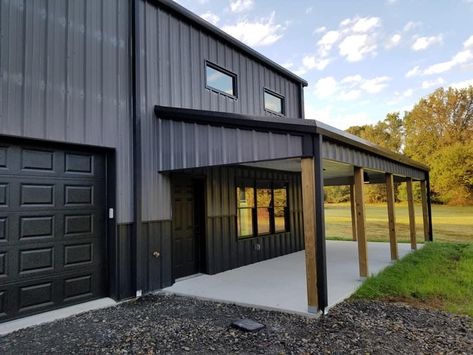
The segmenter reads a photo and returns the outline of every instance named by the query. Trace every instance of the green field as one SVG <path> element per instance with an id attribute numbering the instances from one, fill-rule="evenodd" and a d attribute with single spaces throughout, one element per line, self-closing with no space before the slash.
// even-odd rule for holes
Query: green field
<path id="1" fill-rule="evenodd" d="M 473 242 L 473 206 L 460 207 L 454 206 L 432 205 L 433 231 L 435 241 L 462 242 Z M 350 208 L 349 202 L 339 204 L 325 204 L 325 210 L 326 232 L 327 239 L 351 240 L 352 236 Z M 388 241 L 387 207 L 386 204 L 366 204 L 367 236 L 369 241 Z M 408 211 L 407 203 L 396 204 L 396 220 L 398 241 L 403 242 L 409 242 L 409 236 Z M 415 206 L 416 216 L 416 222 L 417 238 L 418 242 L 423 242 L 423 237 L 422 212 L 420 204 Z"/>

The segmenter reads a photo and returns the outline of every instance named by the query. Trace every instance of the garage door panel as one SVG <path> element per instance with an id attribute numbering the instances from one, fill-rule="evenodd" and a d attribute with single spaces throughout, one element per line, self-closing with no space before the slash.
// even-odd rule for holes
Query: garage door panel
<path id="1" fill-rule="evenodd" d="M 7 263 L 8 257 L 7 252 L 0 252 L 0 280 L 3 280 L 7 275 L 7 269 L 8 265 Z"/>
<path id="2" fill-rule="evenodd" d="M 105 252 L 106 238 L 105 227 L 106 221 L 105 178 L 105 159 L 101 155 L 71 150 L 59 150 L 38 148 L 33 146 L 13 146 L 0 146 L 0 321 L 40 312 L 65 305 L 100 297 L 105 294 Z"/>
<path id="3" fill-rule="evenodd" d="M 8 241 L 8 218 L 5 216 L 1 216 L 0 219 L 0 245 Z"/>
<path id="4" fill-rule="evenodd" d="M 7 163 L 8 147 L 2 146 L 0 146 L 0 169 L 5 168 L 7 167 Z"/>
<path id="5" fill-rule="evenodd" d="M 20 186 L 20 206 L 23 207 L 44 207 L 42 206 L 50 207 L 54 205 L 54 192 L 55 188 L 54 184 L 36 184 L 22 183 Z"/>
<path id="6" fill-rule="evenodd" d="M 55 246 L 50 246 L 52 247 L 47 247 L 31 249 L 26 249 L 20 250 L 19 255 L 19 275 L 25 275 L 34 273 L 47 272 L 53 272 L 55 268 L 54 266 Z"/>
<path id="7" fill-rule="evenodd" d="M 55 167 L 54 166 L 54 152 L 52 151 L 33 149 L 22 149 L 21 156 L 21 169 L 28 171 L 36 171 L 38 170 L 42 172 L 48 171 L 49 172 L 53 172 Z"/>
<path id="8" fill-rule="evenodd" d="M 8 183 L 6 183 L 2 182 L 1 184 L 0 182 L 0 207 L 8 207 L 9 195 L 8 186 L 9 188 Z"/>
<path id="9" fill-rule="evenodd" d="M 93 294 L 94 282 L 94 278 L 92 273 L 87 275 L 82 275 L 82 276 L 65 279 L 64 284 L 64 301 L 69 301 L 76 300 L 79 298 L 89 297 Z"/>
<path id="10" fill-rule="evenodd" d="M 37 241 L 39 239 L 49 239 L 54 238 L 54 215 L 38 216 L 29 216 L 20 216 L 19 227 L 19 237 L 20 241 L 30 241 L 33 239 Z"/>
<path id="11" fill-rule="evenodd" d="M 6 315 L 6 292 L 2 291 L 0 291 L 0 319 L 5 317 Z"/>

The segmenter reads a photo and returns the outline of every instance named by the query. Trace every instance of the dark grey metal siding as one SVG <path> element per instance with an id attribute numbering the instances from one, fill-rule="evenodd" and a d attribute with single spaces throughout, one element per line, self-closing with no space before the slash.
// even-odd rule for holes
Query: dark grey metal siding
<path id="1" fill-rule="evenodd" d="M 207 214 L 206 235 L 207 273 L 212 274 L 260 261 L 302 250 L 304 249 L 302 211 L 302 195 L 300 174 L 273 171 L 269 170 L 245 168 L 229 168 L 222 167 L 206 169 L 207 183 Z M 267 180 L 275 179 L 289 182 L 289 188 L 290 232 L 247 239 L 238 239 L 236 233 L 236 197 L 235 182 L 237 178 L 245 178 Z M 261 246 L 258 251 L 257 245 Z"/>
<path id="2" fill-rule="evenodd" d="M 161 171 L 232 164 L 295 157 L 300 157 L 302 153 L 302 137 L 288 134 L 282 134 L 252 130 L 229 128 L 162 120 L 159 124 L 158 151 L 159 169 Z"/>
<path id="3" fill-rule="evenodd" d="M 132 158 L 129 77 L 129 6 L 127 0 L 43 0 L 25 1 L 3 0 L 0 4 L 0 134 L 55 141 L 117 148 L 117 215 L 119 223 L 131 222 L 133 217 L 132 205 Z"/>
<path id="4" fill-rule="evenodd" d="M 322 158 L 324 159 L 351 164 L 355 166 L 376 170 L 382 172 L 388 172 L 397 175 L 411 177 L 415 179 L 424 180 L 426 175 L 425 171 L 397 162 L 380 157 L 374 154 L 362 151 L 353 147 L 350 147 L 330 141 L 324 139 L 322 146 Z"/>
<path id="5" fill-rule="evenodd" d="M 214 36 L 188 23 L 156 5 L 145 2 L 140 2 L 141 74 L 140 81 L 142 85 L 141 111 L 142 145 L 142 175 L 142 201 L 143 221 L 167 220 L 171 218 L 169 180 L 157 173 L 160 168 L 159 164 L 163 161 L 163 166 L 174 166 L 171 162 L 164 159 L 160 148 L 165 148 L 161 140 L 166 138 L 165 126 L 170 124 L 156 118 L 153 111 L 154 105 L 158 105 L 238 113 L 253 115 L 270 115 L 263 108 L 263 88 L 266 87 L 286 97 L 286 114 L 291 117 L 301 117 L 300 103 L 301 83 L 292 81 L 226 44 Z M 204 65 L 205 59 L 215 63 L 237 74 L 239 98 L 236 100 L 209 90 L 205 88 Z M 207 132 L 203 132 L 203 136 L 197 135 L 196 141 L 207 142 Z M 174 144 L 187 144 L 187 141 L 179 142 Z"/>

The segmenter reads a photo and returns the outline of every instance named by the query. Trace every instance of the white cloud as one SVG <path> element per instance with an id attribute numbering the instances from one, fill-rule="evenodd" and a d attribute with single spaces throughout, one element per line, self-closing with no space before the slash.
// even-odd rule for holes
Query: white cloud
<path id="1" fill-rule="evenodd" d="M 438 74 L 446 72 L 452 69 L 457 66 L 468 63 L 473 60 L 473 50 L 467 49 L 457 53 L 453 58 L 447 61 L 439 63 L 434 64 L 426 68 L 423 73 L 426 75 Z"/>
<path id="2" fill-rule="evenodd" d="M 302 62 L 304 69 L 310 70 L 315 69 L 320 70 L 324 70 L 326 66 L 330 63 L 330 60 L 326 58 L 322 59 L 317 58 L 314 56 L 305 56 L 302 61 Z"/>
<path id="3" fill-rule="evenodd" d="M 397 33 L 396 33 L 389 38 L 385 46 L 388 49 L 394 48 L 400 44 L 402 38 L 401 34 Z"/>
<path id="4" fill-rule="evenodd" d="M 374 55 L 377 47 L 376 43 L 372 39 L 369 35 L 365 34 L 358 34 L 345 37 L 339 45 L 339 53 L 346 58 L 347 61 L 352 62 L 360 61 L 370 54 Z"/>
<path id="5" fill-rule="evenodd" d="M 319 53 L 322 55 L 327 55 L 337 41 L 340 37 L 340 33 L 337 31 L 332 30 L 327 32 L 326 32 L 322 37 L 317 43 L 317 44 L 319 48 Z"/>
<path id="6" fill-rule="evenodd" d="M 473 86 L 473 79 L 472 79 L 464 81 L 453 83 L 448 86 L 458 89 L 467 88 L 470 86 Z"/>
<path id="7" fill-rule="evenodd" d="M 442 43 L 443 38 L 444 37 L 440 34 L 436 36 L 422 37 L 417 38 L 413 43 L 411 47 L 414 51 L 419 51 L 424 50 L 430 47 L 435 44 Z"/>
<path id="8" fill-rule="evenodd" d="M 340 42 L 338 47 L 340 55 L 346 58 L 347 61 L 352 62 L 360 61 L 369 55 L 375 55 L 377 47 L 377 34 L 375 30 L 381 25 L 381 20 L 377 17 L 363 17 L 365 18 L 357 17 L 343 20 L 340 24 L 341 28 L 340 30 L 344 37 Z"/>
<path id="9" fill-rule="evenodd" d="M 369 55 L 375 55 L 377 47 L 377 36 L 376 29 L 381 26 L 381 21 L 379 17 L 355 17 L 342 20 L 337 29 L 328 30 L 325 26 L 317 28 L 313 33 L 322 35 L 316 44 L 317 48 L 315 54 L 306 55 L 303 59 L 301 67 L 297 70 L 300 74 L 314 69 L 323 70 L 334 60 L 332 51 L 337 48 L 340 55 L 350 62 L 360 61 Z"/>
<path id="10" fill-rule="evenodd" d="M 380 25 L 381 20 L 377 17 L 368 17 L 364 18 L 357 18 L 353 20 L 352 29 L 353 32 L 365 33 L 371 31 Z"/>
<path id="11" fill-rule="evenodd" d="M 217 25 L 220 19 L 219 16 L 209 11 L 206 12 L 200 15 L 200 17 L 209 22 L 213 24 L 213 25 Z"/>
<path id="12" fill-rule="evenodd" d="M 258 21 L 251 22 L 245 19 L 233 25 L 224 26 L 222 29 L 226 32 L 250 46 L 261 46 L 270 45 L 278 41 L 283 35 L 285 29 L 281 24 L 276 24 L 274 20 L 275 12 L 272 12 L 268 18 L 262 18 Z"/>
<path id="13" fill-rule="evenodd" d="M 401 96 L 407 98 L 412 96 L 414 91 L 412 90 L 414 89 L 407 89 L 401 93 Z"/>
<path id="14" fill-rule="evenodd" d="M 405 75 L 407 78 L 416 76 L 420 75 L 422 71 L 421 70 L 419 66 L 416 66 L 414 67 L 408 71 Z"/>
<path id="15" fill-rule="evenodd" d="M 305 14 L 309 14 L 313 11 L 313 7 L 308 7 L 307 9 L 306 7 Z"/>
<path id="16" fill-rule="evenodd" d="M 386 103 L 389 105 L 397 105 L 401 102 L 408 98 L 412 97 L 414 93 L 414 90 L 411 88 L 409 88 L 401 92 L 397 91 L 395 92 L 393 97 L 388 101 Z M 406 109 L 399 109 L 399 111 L 406 111 Z"/>
<path id="17" fill-rule="evenodd" d="M 315 95 L 320 98 L 327 98 L 332 97 L 337 100 L 344 100 L 349 101 L 358 99 L 363 93 L 370 94 L 375 94 L 381 92 L 388 84 L 391 78 L 387 76 L 382 76 L 369 79 L 364 78 L 360 74 L 347 76 L 338 81 L 331 76 L 320 79 L 315 86 Z"/>
<path id="18" fill-rule="evenodd" d="M 463 48 L 458 52 L 449 60 L 433 64 L 422 70 L 419 66 L 414 67 L 406 73 L 406 77 L 409 77 L 421 75 L 432 75 L 444 73 L 453 69 L 456 67 L 459 67 L 473 63 L 473 34 L 463 42 Z M 426 85 L 429 84 L 425 81 Z"/>
<path id="19" fill-rule="evenodd" d="M 333 77 L 329 76 L 318 80 L 316 84 L 315 85 L 315 93 L 318 97 L 322 98 L 326 98 L 331 96 L 336 92 L 337 88 L 337 82 Z"/>
<path id="20" fill-rule="evenodd" d="M 253 4 L 253 0 L 234 0 L 230 1 L 230 10 L 235 13 L 238 13 L 246 11 L 252 8 L 254 3 Z"/>
<path id="21" fill-rule="evenodd" d="M 387 82 L 391 79 L 387 76 L 381 76 L 383 77 L 378 77 L 371 79 L 365 80 L 359 87 L 368 93 L 369 93 L 373 94 L 378 93 L 384 89 L 387 86 Z"/>
<path id="22" fill-rule="evenodd" d="M 405 32 L 408 32 L 414 29 L 419 27 L 421 24 L 419 22 L 409 21 L 408 24 L 407 22 L 403 28 L 404 33 Z"/>
<path id="23" fill-rule="evenodd" d="M 463 45 L 465 49 L 472 48 L 473 46 L 473 35 L 471 35 L 463 44 Z M 473 3 L 473 0 L 472 1 Z"/>
<path id="24" fill-rule="evenodd" d="M 444 83 L 444 79 L 440 77 L 434 80 L 430 80 L 423 81 L 421 85 L 422 89 L 428 89 L 434 87 L 439 87 L 443 85 Z"/>

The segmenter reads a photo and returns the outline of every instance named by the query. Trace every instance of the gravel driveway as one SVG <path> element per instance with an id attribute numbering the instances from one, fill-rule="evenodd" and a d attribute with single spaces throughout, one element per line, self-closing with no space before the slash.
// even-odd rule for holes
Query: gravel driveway
<path id="1" fill-rule="evenodd" d="M 379 354 L 402 353 L 471 353 L 473 349 L 473 330 L 471 318 L 454 316 L 443 312 L 413 308 L 405 305 L 363 301 L 344 302 L 333 308 L 327 316 L 317 319 L 193 299 L 170 295 L 158 294 L 110 308 L 86 313 L 48 324 L 22 330 L 0 338 L 0 352 L 9 354 L 70 353 L 88 354 L 93 353 L 198 353 L 202 354 L 217 353 L 223 354 L 234 353 L 286 354 L 299 353 L 375 353 Z M 265 324 L 266 328 L 256 333 L 247 333 L 228 327 L 232 321 L 239 318 L 251 318 Z"/>

